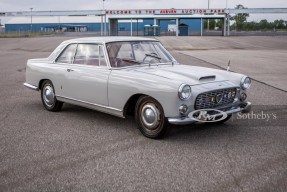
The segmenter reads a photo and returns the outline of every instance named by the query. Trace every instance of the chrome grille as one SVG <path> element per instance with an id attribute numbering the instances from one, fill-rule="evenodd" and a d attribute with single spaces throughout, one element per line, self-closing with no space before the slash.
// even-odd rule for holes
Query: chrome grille
<path id="1" fill-rule="evenodd" d="M 195 101 L 195 109 L 209 109 L 221 107 L 232 103 L 233 102 L 235 98 L 237 93 L 237 89 L 235 88 L 227 88 L 229 89 L 224 89 L 213 91 L 203 93 L 198 95 Z"/>

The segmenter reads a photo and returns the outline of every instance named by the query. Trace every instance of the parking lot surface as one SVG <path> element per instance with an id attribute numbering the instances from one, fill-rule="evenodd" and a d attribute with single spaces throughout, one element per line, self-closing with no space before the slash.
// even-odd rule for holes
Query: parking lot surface
<path id="1" fill-rule="evenodd" d="M 254 79 L 248 98 L 255 106 L 250 116 L 235 116 L 229 121 L 222 125 L 207 124 L 183 126 L 172 126 L 172 131 L 168 137 L 162 140 L 155 140 L 144 138 L 136 127 L 132 117 L 124 119 L 76 106 L 65 104 L 62 111 L 56 113 L 45 111 L 40 99 L 40 93 L 26 89 L 22 84 L 25 80 L 25 67 L 27 59 L 32 58 L 47 57 L 54 48 L 61 42 L 72 37 L 44 37 L 40 38 L 28 38 L 0 39 L 0 191 L 188 191 L 287 191 L 287 132 L 286 125 L 287 121 L 286 64 L 286 49 L 287 41 L 286 37 L 232 37 L 228 38 L 216 37 L 163 37 L 159 38 L 180 63 L 216 68 L 225 67 L 226 61 L 232 58 L 232 71 L 246 73 Z"/>

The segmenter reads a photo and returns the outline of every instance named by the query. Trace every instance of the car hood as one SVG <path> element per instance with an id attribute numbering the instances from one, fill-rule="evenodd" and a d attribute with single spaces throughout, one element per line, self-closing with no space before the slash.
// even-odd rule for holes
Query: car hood
<path id="1" fill-rule="evenodd" d="M 173 65 L 163 65 L 153 66 L 155 65 L 150 66 L 138 67 L 134 69 L 136 73 L 145 73 L 154 76 L 161 77 L 167 80 L 176 81 L 193 85 L 210 82 L 223 81 L 227 81 L 227 80 L 231 81 L 234 79 L 238 79 L 237 75 L 238 76 L 243 76 L 240 74 L 238 74 L 221 70 L 214 69 L 202 67 L 185 65 L 177 64 Z"/>

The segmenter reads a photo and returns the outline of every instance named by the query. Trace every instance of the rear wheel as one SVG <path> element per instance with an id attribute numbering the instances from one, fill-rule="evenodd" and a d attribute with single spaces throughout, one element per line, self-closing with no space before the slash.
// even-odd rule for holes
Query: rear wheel
<path id="1" fill-rule="evenodd" d="M 45 108 L 49 111 L 54 111 L 52 112 L 60 111 L 62 107 L 63 103 L 63 102 L 58 101 L 56 98 L 54 88 L 52 82 L 49 80 L 47 80 L 43 82 L 41 89 L 41 96 L 42 102 Z"/>
<path id="2" fill-rule="evenodd" d="M 143 135 L 149 138 L 160 138 L 164 137 L 167 133 L 169 128 L 167 120 L 166 120 L 162 106 L 156 100 L 151 97 L 147 96 L 143 96 L 141 97 L 140 97 L 136 104 L 135 111 L 135 119 L 138 126 L 140 130 Z"/>

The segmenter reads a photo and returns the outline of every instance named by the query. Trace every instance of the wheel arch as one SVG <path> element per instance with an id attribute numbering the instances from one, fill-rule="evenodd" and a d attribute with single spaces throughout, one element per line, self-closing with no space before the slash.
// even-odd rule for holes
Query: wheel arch
<path id="1" fill-rule="evenodd" d="M 141 96 L 149 96 L 144 94 L 139 93 L 137 94 L 135 94 L 130 97 L 127 101 L 124 107 L 123 114 L 125 116 L 129 115 L 134 116 L 134 112 L 136 104 L 138 100 Z"/>
<path id="2" fill-rule="evenodd" d="M 39 82 L 38 88 L 39 88 L 40 91 L 44 82 L 45 81 L 50 79 L 41 79 Z"/>
<path id="3" fill-rule="evenodd" d="M 128 100 L 125 105 L 123 111 L 123 116 L 125 116 L 126 118 L 127 115 L 134 116 L 134 115 L 136 104 L 140 97 L 145 96 L 151 97 L 152 98 L 158 102 L 161 106 L 164 112 L 164 109 L 162 105 L 157 99 L 150 95 L 139 93 L 136 94 L 132 95 Z"/>

